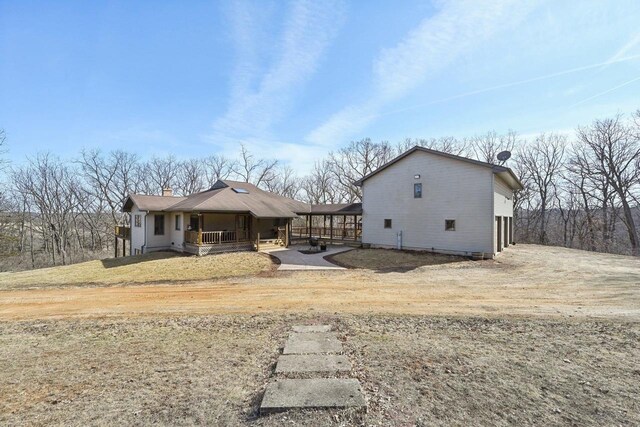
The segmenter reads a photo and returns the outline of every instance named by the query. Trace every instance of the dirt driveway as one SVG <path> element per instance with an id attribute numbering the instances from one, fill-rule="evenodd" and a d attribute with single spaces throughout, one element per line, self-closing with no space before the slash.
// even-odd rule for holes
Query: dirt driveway
<path id="1" fill-rule="evenodd" d="M 280 272 L 262 276 L 174 285 L 170 283 L 164 285 L 16 290 L 0 290 L 0 320 L 15 320 L 45 318 L 127 316 L 166 314 L 285 313 L 374 313 L 440 315 L 540 315 L 620 317 L 630 319 L 640 319 L 640 260 L 628 257 L 532 245 L 518 245 L 510 248 L 493 261 L 470 261 L 422 267 L 406 272 L 383 273 L 367 270 Z"/>

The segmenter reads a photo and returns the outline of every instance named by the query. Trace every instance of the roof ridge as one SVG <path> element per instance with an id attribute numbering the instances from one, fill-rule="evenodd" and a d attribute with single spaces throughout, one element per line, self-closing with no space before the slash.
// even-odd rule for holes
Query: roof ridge
<path id="1" fill-rule="evenodd" d="M 518 184 L 523 186 L 510 168 L 462 156 L 417 145 L 390 160 L 375 170 L 355 181 L 353 184 L 359 186 L 366 180 L 413 153 L 417 151 L 421 151 L 426 153 L 440 156 L 455 160 L 461 161 L 492 169 L 493 172 L 509 172 L 515 179 Z"/>

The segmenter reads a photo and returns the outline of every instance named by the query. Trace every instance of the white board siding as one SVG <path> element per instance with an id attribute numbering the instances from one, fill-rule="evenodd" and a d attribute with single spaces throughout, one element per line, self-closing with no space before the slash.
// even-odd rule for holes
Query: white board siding
<path id="1" fill-rule="evenodd" d="M 494 216 L 493 227 L 494 238 L 493 247 L 494 253 L 498 253 L 497 233 L 500 233 L 501 245 L 502 249 L 510 245 L 508 241 L 505 245 L 505 223 L 507 228 L 507 235 L 508 237 L 509 218 L 513 218 L 513 190 L 500 178 L 494 174 L 493 183 Z M 501 217 L 500 226 L 500 230 L 497 229 L 497 222 L 494 217 Z"/>
<path id="2" fill-rule="evenodd" d="M 130 249 L 130 255 L 134 255 L 137 249 L 142 254 L 144 242 L 144 230 L 145 218 L 146 212 L 141 211 L 134 205 L 131 212 L 130 223 L 131 230 Z M 135 227 L 135 218 L 136 214 L 140 216 L 140 227 Z"/>
<path id="3" fill-rule="evenodd" d="M 403 231 L 403 248 L 431 250 L 462 253 L 478 252 L 493 253 L 493 173 L 489 168 L 419 151 L 418 150 L 363 182 L 363 242 L 378 246 L 396 247 L 397 232 Z M 456 220 L 456 231 L 445 231 L 445 219 Z M 422 198 L 414 199 L 414 183 L 422 183 Z M 392 219 L 392 229 L 384 229 L 384 219 Z M 418 180 L 413 177 L 417 174 L 421 175 Z"/>
<path id="4" fill-rule="evenodd" d="M 494 216 L 502 216 L 511 217 L 513 214 L 513 190 L 500 178 L 496 175 L 494 175 Z"/>
<path id="5" fill-rule="evenodd" d="M 171 213 L 150 211 L 147 215 L 146 226 L 147 239 L 144 253 L 161 250 L 166 250 L 171 248 L 171 225 L 170 220 L 172 216 Z M 155 215 L 164 215 L 164 235 L 155 235 L 154 233 Z"/>
<path id="6" fill-rule="evenodd" d="M 182 212 L 165 213 L 169 218 L 169 224 L 170 228 L 169 230 L 165 229 L 165 235 L 168 231 L 170 242 L 170 249 L 181 252 L 184 250 L 184 244 L 185 217 L 186 217 L 188 222 L 189 216 L 184 215 Z M 175 230 L 175 225 L 176 217 L 180 217 L 180 230 Z"/>

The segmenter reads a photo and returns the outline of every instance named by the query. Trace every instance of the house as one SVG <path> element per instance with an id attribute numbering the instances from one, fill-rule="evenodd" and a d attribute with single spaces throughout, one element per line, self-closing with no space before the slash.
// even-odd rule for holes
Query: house
<path id="1" fill-rule="evenodd" d="M 310 205 L 260 189 L 249 183 L 224 180 L 219 180 L 208 190 L 184 197 L 173 196 L 172 191 L 166 188 L 161 196 L 131 194 L 124 202 L 123 211 L 130 213 L 130 228 L 124 227 L 116 230 L 116 237 L 123 238 L 123 242 L 130 241 L 128 252 L 132 255 L 161 250 L 171 250 L 201 255 L 217 252 L 244 250 L 253 250 L 256 239 L 268 239 L 281 240 L 287 244 L 290 233 L 291 220 L 310 210 Z"/>
<path id="2" fill-rule="evenodd" d="M 513 208 L 514 192 L 523 188 L 521 183 L 511 169 L 421 147 L 414 147 L 356 182 L 363 190 L 362 213 L 362 243 L 377 247 L 414 249 L 487 258 L 491 258 L 513 242 Z"/>
<path id="3" fill-rule="evenodd" d="M 514 242 L 513 217 L 514 192 L 523 188 L 513 171 L 508 168 L 421 147 L 414 147 L 355 183 L 362 187 L 363 203 L 310 205 L 263 190 L 249 183 L 219 180 L 208 190 L 184 197 L 173 196 L 171 190 L 164 190 L 162 196 L 130 195 L 125 201 L 123 211 L 130 213 L 130 227 L 116 227 L 116 255 L 118 239 L 122 239 L 125 254 L 126 240 L 130 241 L 128 253 L 132 255 L 160 250 L 172 250 L 200 255 L 223 251 L 253 250 L 266 238 L 287 246 L 293 237 L 304 240 L 314 237 L 325 239 L 331 242 L 360 243 L 376 247 L 424 250 L 490 259 Z"/>

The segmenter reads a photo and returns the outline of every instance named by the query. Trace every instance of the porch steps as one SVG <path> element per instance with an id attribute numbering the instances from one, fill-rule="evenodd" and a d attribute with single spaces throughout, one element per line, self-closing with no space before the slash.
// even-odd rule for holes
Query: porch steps
<path id="1" fill-rule="evenodd" d="M 268 240 L 261 240 L 260 243 L 260 251 L 266 251 L 283 248 L 285 246 L 283 242 L 278 239 L 270 239 Z"/>

